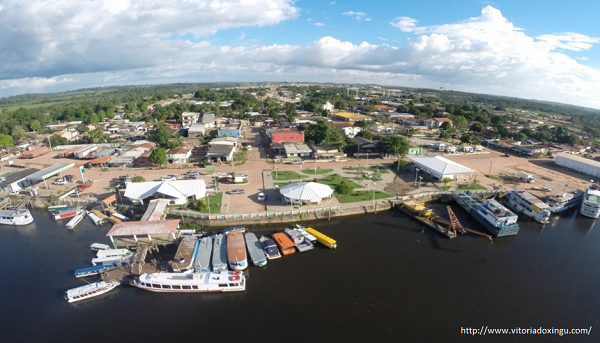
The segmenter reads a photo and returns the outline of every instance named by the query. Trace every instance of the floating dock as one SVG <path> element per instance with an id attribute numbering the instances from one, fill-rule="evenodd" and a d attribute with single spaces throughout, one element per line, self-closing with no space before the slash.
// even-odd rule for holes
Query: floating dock
<path id="1" fill-rule="evenodd" d="M 319 232 L 314 229 L 309 227 L 304 230 L 315 237 L 316 237 L 317 241 L 322 244 L 330 248 L 331 249 L 336 249 L 337 247 L 337 242 L 333 239 Z"/>
<path id="2" fill-rule="evenodd" d="M 448 229 L 452 225 L 442 218 L 433 215 L 433 210 L 426 208 L 424 203 L 417 203 L 408 202 L 396 205 L 396 208 L 409 216 L 437 232 L 438 233 L 448 238 L 452 239 L 457 236 L 455 232 Z"/>

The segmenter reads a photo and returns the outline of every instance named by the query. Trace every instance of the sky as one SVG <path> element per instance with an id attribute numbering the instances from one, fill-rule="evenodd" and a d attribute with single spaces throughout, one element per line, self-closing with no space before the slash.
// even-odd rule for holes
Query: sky
<path id="1" fill-rule="evenodd" d="M 481 1 L 459 0 L 373 0 L 369 1 L 281 0 L 0 0 L 0 97 L 29 93 L 55 92 L 92 87 L 190 82 L 322 82 L 375 84 L 391 86 L 454 90 L 559 102 L 600 109 L 600 1 L 518 0 Z"/>

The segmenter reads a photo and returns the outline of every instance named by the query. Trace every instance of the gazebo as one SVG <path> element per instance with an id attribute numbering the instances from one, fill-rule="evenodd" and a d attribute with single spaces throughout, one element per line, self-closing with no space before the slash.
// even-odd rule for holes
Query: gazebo
<path id="1" fill-rule="evenodd" d="M 322 198 L 330 198 L 334 192 L 328 185 L 312 182 L 303 182 L 301 183 L 293 183 L 285 186 L 280 189 L 280 193 L 287 204 L 288 203 L 292 204 L 295 203 L 312 203 L 321 204 Z"/>

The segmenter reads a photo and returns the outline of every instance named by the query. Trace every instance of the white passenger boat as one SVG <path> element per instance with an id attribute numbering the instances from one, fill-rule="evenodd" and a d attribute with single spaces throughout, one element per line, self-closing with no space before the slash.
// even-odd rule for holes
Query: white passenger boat
<path id="1" fill-rule="evenodd" d="M 102 265 L 106 265 L 116 263 L 118 262 L 125 263 L 132 260 L 134 255 L 133 252 L 126 249 L 112 249 L 108 250 L 101 250 L 97 252 L 97 257 L 91 260 L 92 266 Z"/>
<path id="2" fill-rule="evenodd" d="M 295 229 L 307 239 L 314 245 L 315 242 L 317 242 L 317 238 L 311 234 L 306 231 L 304 227 L 298 224 L 296 224 Z"/>
<path id="3" fill-rule="evenodd" d="M 227 236 L 224 234 L 217 234 L 214 236 L 213 243 L 212 268 L 213 272 L 220 272 L 228 270 L 227 251 L 227 242 L 226 244 Z"/>
<path id="4" fill-rule="evenodd" d="M 109 282 L 100 281 L 83 286 L 72 289 L 66 291 L 65 295 L 65 299 L 69 302 L 74 302 L 79 301 L 97 296 L 106 293 L 115 288 L 121 284 L 117 281 L 114 280 Z"/>
<path id="5" fill-rule="evenodd" d="M 66 225 L 66 226 L 69 230 L 73 230 L 83 219 L 85 217 L 87 213 L 85 211 L 81 211 L 70 220 Z"/>
<path id="6" fill-rule="evenodd" d="M 93 223 L 97 226 L 104 224 L 106 221 L 107 220 L 105 215 L 99 211 L 95 210 L 91 211 L 88 211 L 88 216 Z"/>
<path id="7" fill-rule="evenodd" d="M 600 185 L 596 184 L 591 184 L 586 190 L 581 203 L 580 212 L 583 216 L 594 218 L 600 218 Z"/>
<path id="8" fill-rule="evenodd" d="M 549 222 L 550 213 L 550 207 L 532 194 L 522 189 L 514 189 L 506 193 L 506 199 L 509 206 L 515 210 L 539 222 L 544 224 Z"/>
<path id="9" fill-rule="evenodd" d="M 246 280 L 244 274 L 239 271 L 229 271 L 231 272 L 213 273 L 161 273 L 143 274 L 138 277 L 133 279 L 130 283 L 131 285 L 145 290 L 157 292 L 222 292 L 245 291 Z"/>
<path id="10" fill-rule="evenodd" d="M 5 225 L 13 225 L 17 226 L 26 225 L 32 223 L 34 220 L 30 213 L 28 209 L 24 208 L 7 208 L 0 210 L 0 224 Z"/>
<path id="11" fill-rule="evenodd" d="M 574 189 L 552 195 L 547 198 L 546 203 L 549 206 L 552 213 L 560 213 L 572 208 L 578 206 L 583 198 L 584 192 L 579 189 Z"/>
<path id="12" fill-rule="evenodd" d="M 265 253 L 262 248 L 262 244 L 258 240 L 255 234 L 251 232 L 244 233 L 244 235 L 248 252 L 252 261 L 254 265 L 258 267 L 264 267 L 267 263 L 267 258 Z"/>

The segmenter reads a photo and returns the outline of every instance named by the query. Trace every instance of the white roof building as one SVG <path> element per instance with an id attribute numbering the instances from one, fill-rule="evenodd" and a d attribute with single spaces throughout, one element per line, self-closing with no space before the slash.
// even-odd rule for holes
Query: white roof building
<path id="1" fill-rule="evenodd" d="M 202 198 L 206 195 L 206 186 L 204 180 L 180 180 L 176 181 L 135 182 L 129 183 L 125 191 L 124 196 L 135 202 L 143 202 L 144 199 L 151 197 L 169 199 L 171 204 L 185 204 L 191 196 L 194 200 Z"/>
<path id="2" fill-rule="evenodd" d="M 475 171 L 457 163 L 439 156 L 433 157 L 409 157 L 415 164 L 418 169 L 439 179 L 448 178 L 455 179 L 464 174 L 468 174 L 472 175 Z"/>
<path id="3" fill-rule="evenodd" d="M 307 202 L 320 204 L 323 198 L 329 198 L 334 193 L 330 186 L 313 182 L 305 182 L 303 183 L 294 183 L 287 185 L 280 189 L 280 193 L 288 203 L 298 203 Z"/>

